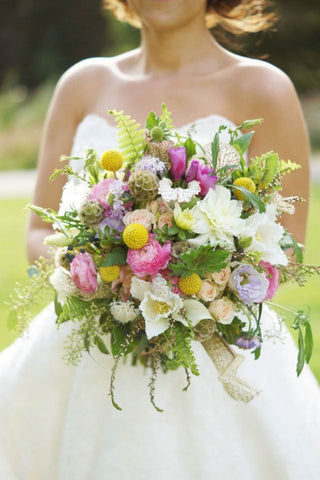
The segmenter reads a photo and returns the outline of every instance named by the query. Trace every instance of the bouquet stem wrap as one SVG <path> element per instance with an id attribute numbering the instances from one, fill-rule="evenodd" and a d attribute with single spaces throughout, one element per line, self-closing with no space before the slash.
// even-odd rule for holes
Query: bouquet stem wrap
<path id="1" fill-rule="evenodd" d="M 237 376 L 237 370 L 244 360 L 243 356 L 235 353 L 219 334 L 213 333 L 211 337 L 201 342 L 204 348 L 215 365 L 219 375 L 219 379 L 222 383 L 225 390 L 233 399 L 247 403 L 257 396 L 261 391 L 249 384 L 244 380 Z"/>

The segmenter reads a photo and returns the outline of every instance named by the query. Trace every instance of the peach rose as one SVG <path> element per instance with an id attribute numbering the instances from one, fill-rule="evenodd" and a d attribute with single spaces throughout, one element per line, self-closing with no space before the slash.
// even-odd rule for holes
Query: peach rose
<path id="1" fill-rule="evenodd" d="M 230 277 L 231 273 L 231 269 L 228 265 L 227 267 L 223 269 L 219 272 L 213 272 L 212 275 L 212 280 L 217 284 L 222 286 L 226 285 Z"/>
<path id="2" fill-rule="evenodd" d="M 165 213 L 163 213 L 159 216 L 158 221 L 158 226 L 161 230 L 166 224 L 169 227 L 173 226 L 173 221 L 172 223 L 173 215 L 173 214 L 169 212 Z"/>
<path id="3" fill-rule="evenodd" d="M 236 305 L 227 297 L 222 297 L 222 298 L 212 301 L 209 306 L 209 310 L 212 315 L 217 322 L 224 324 L 231 324 L 235 314 Z"/>
<path id="4" fill-rule="evenodd" d="M 201 287 L 197 294 L 198 297 L 203 300 L 207 302 L 212 301 L 217 297 L 218 291 L 217 287 L 212 283 L 208 281 L 203 280 L 201 283 Z"/>
<path id="5" fill-rule="evenodd" d="M 146 209 L 138 209 L 131 212 L 126 213 L 124 217 L 123 216 L 123 221 L 125 225 L 128 225 L 132 223 L 138 223 L 143 225 L 148 229 L 146 230 L 150 231 L 153 224 L 155 224 L 156 220 L 155 215 L 148 210 Z"/>

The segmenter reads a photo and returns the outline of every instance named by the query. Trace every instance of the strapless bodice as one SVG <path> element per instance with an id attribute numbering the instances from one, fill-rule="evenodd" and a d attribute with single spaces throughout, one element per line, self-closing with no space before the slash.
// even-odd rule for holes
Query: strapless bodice
<path id="1" fill-rule="evenodd" d="M 112 124 L 104 118 L 96 114 L 87 114 L 77 127 L 72 146 L 71 155 L 81 157 L 86 148 L 93 148 L 100 156 L 106 149 L 117 149 L 118 145 L 117 138 L 117 131 L 116 126 Z M 225 125 L 231 128 L 235 127 L 234 123 L 223 117 L 215 114 L 200 118 L 183 126 L 175 129 L 180 135 L 188 135 L 189 131 L 193 139 L 204 145 L 212 141 L 215 134 L 221 125 Z M 79 201 L 88 190 L 87 184 L 72 176 L 65 185 L 63 190 L 59 212 L 62 213 L 71 208 L 79 208 Z M 83 160 L 81 159 L 70 161 L 70 165 L 74 171 L 79 172 L 83 167 Z M 221 141 L 229 141 L 229 135 L 226 129 L 221 134 Z"/>
<path id="2" fill-rule="evenodd" d="M 117 148 L 117 144 L 116 127 L 100 116 L 95 114 L 87 114 L 79 124 L 76 131 L 71 152 L 72 155 L 82 155 L 85 148 L 89 147 L 95 149 L 99 155 L 107 149 Z M 214 135 L 221 125 L 227 125 L 234 129 L 235 125 L 231 121 L 219 115 L 212 114 L 208 116 L 199 118 L 194 121 L 176 129 L 177 133 L 187 135 L 189 131 L 192 132 L 192 137 L 203 144 L 212 141 Z M 72 161 L 71 166 L 77 171 L 83 167 L 82 161 Z M 221 139 L 228 141 L 229 136 L 226 130 L 221 133 Z"/>

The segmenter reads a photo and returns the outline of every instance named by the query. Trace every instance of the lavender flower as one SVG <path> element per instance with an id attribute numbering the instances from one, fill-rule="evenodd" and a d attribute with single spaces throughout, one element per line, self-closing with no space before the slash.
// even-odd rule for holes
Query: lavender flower
<path id="1" fill-rule="evenodd" d="M 150 155 L 146 155 L 142 157 L 142 158 L 136 165 L 136 169 L 145 170 L 147 170 L 155 174 L 159 174 L 162 175 L 164 174 L 166 170 L 166 166 L 164 162 L 162 161 L 157 157 Z"/>
<path id="2" fill-rule="evenodd" d="M 257 272 L 253 266 L 249 264 L 242 264 L 234 269 L 230 277 L 229 282 L 230 287 L 243 303 L 247 304 L 254 303 L 260 303 L 264 301 L 267 291 L 269 283 L 263 274 Z"/>
<path id="3" fill-rule="evenodd" d="M 235 344 L 241 348 L 245 349 L 249 349 L 258 348 L 261 346 L 261 342 L 259 338 L 257 336 L 249 337 L 243 336 L 241 336 L 236 339 Z"/>

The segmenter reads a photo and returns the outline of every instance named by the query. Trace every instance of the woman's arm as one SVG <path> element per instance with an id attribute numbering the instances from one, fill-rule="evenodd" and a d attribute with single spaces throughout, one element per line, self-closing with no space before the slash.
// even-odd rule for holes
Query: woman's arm
<path id="1" fill-rule="evenodd" d="M 45 121 L 39 156 L 36 187 L 33 199 L 33 203 L 44 208 L 51 208 L 58 210 L 63 185 L 67 179 L 63 176 L 59 176 L 54 182 L 49 181 L 49 177 L 53 172 L 55 168 L 61 168 L 60 157 L 63 154 L 69 154 L 76 127 L 82 116 L 82 106 L 80 100 L 78 79 L 80 75 L 75 67 L 62 76 L 56 87 Z M 46 224 L 35 214 L 31 212 L 27 234 L 27 252 L 29 260 L 31 263 L 41 255 L 48 256 L 48 248 L 43 245 L 44 238 L 52 232 L 52 228 Z"/>
<path id="2" fill-rule="evenodd" d="M 278 153 L 282 159 L 292 161 L 300 164 L 301 168 L 286 175 L 283 180 L 282 196 L 298 196 L 304 198 L 306 203 L 295 203 L 296 211 L 294 215 L 284 214 L 281 221 L 298 242 L 305 243 L 305 236 L 308 210 L 309 188 L 309 159 L 310 153 L 308 136 L 300 104 L 295 90 L 291 82 L 285 74 L 276 68 L 263 62 L 259 62 L 246 74 L 246 111 L 248 111 L 251 118 L 263 117 L 265 121 L 262 125 L 255 127 L 255 134 L 250 149 L 250 158 L 268 151 L 273 150 Z"/>
<path id="3" fill-rule="evenodd" d="M 53 183 L 49 179 L 55 168 L 60 168 L 64 165 L 60 161 L 61 154 L 69 155 L 70 153 L 76 128 L 83 117 L 90 112 L 105 76 L 105 67 L 95 59 L 89 59 L 78 63 L 67 71 L 61 78 L 57 85 L 46 117 L 39 156 L 37 181 L 33 200 L 34 204 L 46 208 L 52 208 L 58 211 L 63 186 L 66 180 L 66 176 L 59 176 Z M 27 235 L 27 248 L 28 258 L 31 263 L 40 256 L 48 256 L 48 247 L 43 244 L 44 238 L 52 232 L 52 228 L 45 223 L 35 214 L 31 212 Z"/>

